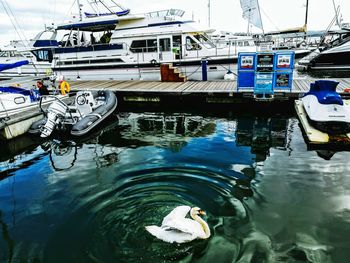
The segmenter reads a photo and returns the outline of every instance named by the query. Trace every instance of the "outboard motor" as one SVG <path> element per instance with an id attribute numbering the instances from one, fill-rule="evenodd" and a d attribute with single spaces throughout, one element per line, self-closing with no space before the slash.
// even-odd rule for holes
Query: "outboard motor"
<path id="1" fill-rule="evenodd" d="M 46 124 L 43 126 L 40 137 L 45 138 L 49 136 L 51 136 L 50 135 L 56 126 L 58 124 L 59 124 L 64 117 L 67 110 L 67 107 L 63 102 L 59 101 L 55 101 L 50 105 L 48 109 L 47 120 Z"/>

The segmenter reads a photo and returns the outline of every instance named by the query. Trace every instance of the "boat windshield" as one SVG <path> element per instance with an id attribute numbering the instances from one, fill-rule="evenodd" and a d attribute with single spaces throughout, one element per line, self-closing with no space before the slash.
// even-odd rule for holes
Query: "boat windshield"
<path id="1" fill-rule="evenodd" d="M 164 10 L 151 12 L 144 14 L 149 18 L 166 17 L 173 16 L 182 17 L 185 12 L 183 10 L 177 9 L 167 9 L 169 10 Z"/>
<path id="2" fill-rule="evenodd" d="M 204 34 L 197 34 L 193 36 L 203 45 L 208 48 L 215 48 L 215 44 L 210 39 L 207 35 L 203 33 Z"/>

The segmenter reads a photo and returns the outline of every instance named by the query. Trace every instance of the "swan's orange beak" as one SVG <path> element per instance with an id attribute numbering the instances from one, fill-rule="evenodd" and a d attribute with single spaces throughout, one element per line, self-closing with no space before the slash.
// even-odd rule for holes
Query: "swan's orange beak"
<path id="1" fill-rule="evenodd" d="M 198 214 L 202 216 L 206 215 L 205 211 L 201 210 L 200 211 L 199 209 Z"/>

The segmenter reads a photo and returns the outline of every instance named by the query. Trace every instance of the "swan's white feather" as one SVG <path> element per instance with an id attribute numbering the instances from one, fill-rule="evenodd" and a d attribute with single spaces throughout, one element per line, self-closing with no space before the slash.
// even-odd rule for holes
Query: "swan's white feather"
<path id="1" fill-rule="evenodd" d="M 188 218 L 172 218 L 174 219 L 168 221 L 166 225 L 163 225 L 160 227 L 169 229 L 175 229 L 178 231 L 184 232 L 185 233 L 189 233 L 196 236 L 196 237 L 200 238 L 205 235 L 205 233 L 202 227 L 198 222 Z"/>
<path id="2" fill-rule="evenodd" d="M 168 225 L 170 221 L 173 221 L 174 219 L 185 218 L 187 214 L 188 214 L 191 209 L 191 207 L 189 206 L 179 206 L 175 208 L 165 217 L 164 218 L 162 222 L 162 225 Z"/>
<path id="3" fill-rule="evenodd" d="M 169 229 L 167 230 L 164 228 L 156 226 L 146 226 L 146 230 L 154 236 L 163 241 L 171 243 L 177 242 L 175 243 L 183 243 L 191 241 L 195 239 L 196 237 L 189 233 L 186 233 L 179 231 Z"/>
<path id="4" fill-rule="evenodd" d="M 191 241 L 197 238 L 206 238 L 206 234 L 203 228 L 200 223 L 191 219 L 185 217 L 192 208 L 188 206 L 179 206 L 174 209 L 163 219 L 161 227 L 155 226 L 146 226 L 146 230 L 157 238 L 167 242 L 174 243 L 172 242 L 182 243 Z"/>

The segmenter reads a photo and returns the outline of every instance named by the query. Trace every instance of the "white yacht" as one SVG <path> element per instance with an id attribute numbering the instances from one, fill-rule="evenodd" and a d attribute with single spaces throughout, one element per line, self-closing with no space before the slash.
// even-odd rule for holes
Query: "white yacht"
<path id="1" fill-rule="evenodd" d="M 232 68 L 237 61 L 237 57 L 232 50 L 226 47 L 219 48 L 208 38 L 207 33 L 211 31 L 192 21 L 181 19 L 185 11 L 174 9 L 160 11 L 137 15 L 128 14 L 121 16 L 114 13 L 91 16 L 87 16 L 85 20 L 58 25 L 56 29 L 58 35 L 63 36 L 57 47 L 53 48 L 53 56 L 52 69 L 56 74 L 64 75 L 66 79 L 84 79 L 149 80 L 160 80 L 160 63 L 171 63 L 190 79 L 201 79 L 201 59 L 208 60 L 208 79 L 219 79 L 224 77 L 230 67 Z"/>

